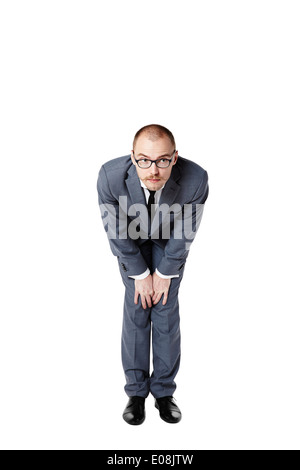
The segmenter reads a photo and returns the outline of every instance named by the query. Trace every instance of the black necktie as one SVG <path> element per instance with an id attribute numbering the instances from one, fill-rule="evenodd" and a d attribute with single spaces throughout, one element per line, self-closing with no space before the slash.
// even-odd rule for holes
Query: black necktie
<path id="1" fill-rule="evenodd" d="M 148 212 L 151 218 L 151 205 L 155 203 L 154 198 L 155 192 L 157 191 L 153 191 L 148 189 L 148 190 L 150 194 L 147 205 Z"/>

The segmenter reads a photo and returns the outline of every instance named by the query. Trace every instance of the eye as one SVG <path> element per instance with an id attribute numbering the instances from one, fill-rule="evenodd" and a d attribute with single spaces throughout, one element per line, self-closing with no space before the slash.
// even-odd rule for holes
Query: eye
<path id="1" fill-rule="evenodd" d="M 161 163 L 165 163 L 169 160 L 167 159 L 163 158 L 159 160 Z"/>

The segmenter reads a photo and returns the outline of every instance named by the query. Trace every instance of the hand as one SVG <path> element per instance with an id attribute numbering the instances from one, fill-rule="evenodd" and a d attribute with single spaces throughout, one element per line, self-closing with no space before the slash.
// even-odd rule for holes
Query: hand
<path id="1" fill-rule="evenodd" d="M 153 290 L 154 292 L 152 296 L 152 300 L 154 305 L 158 303 L 160 300 L 163 294 L 164 294 L 162 305 L 166 305 L 168 296 L 169 286 L 170 288 L 171 279 L 164 279 L 159 276 L 154 272 L 152 277 L 153 285 Z"/>
<path id="2" fill-rule="evenodd" d="M 135 288 L 134 303 L 137 304 L 139 295 L 140 295 L 143 308 L 146 309 L 148 303 L 148 307 L 152 307 L 152 302 L 151 300 L 153 293 L 152 279 L 152 275 L 150 273 L 145 279 L 139 280 L 135 280 Z"/>

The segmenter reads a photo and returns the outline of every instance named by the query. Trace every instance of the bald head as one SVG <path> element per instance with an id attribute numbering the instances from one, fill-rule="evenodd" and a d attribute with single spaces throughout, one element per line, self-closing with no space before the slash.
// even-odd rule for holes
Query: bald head
<path id="1" fill-rule="evenodd" d="M 167 136 L 170 140 L 173 147 L 176 148 L 175 140 L 173 135 L 171 131 L 163 126 L 156 124 L 152 124 L 143 127 L 136 133 L 133 142 L 133 150 L 135 150 L 136 143 L 139 137 L 143 135 L 143 137 L 145 137 L 151 141 L 154 142 L 161 138 Z"/>

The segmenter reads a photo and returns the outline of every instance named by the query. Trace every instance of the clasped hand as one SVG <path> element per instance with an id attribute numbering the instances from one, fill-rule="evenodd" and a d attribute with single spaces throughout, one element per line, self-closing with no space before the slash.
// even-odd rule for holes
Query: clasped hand
<path id="1" fill-rule="evenodd" d="M 167 303 L 168 293 L 171 281 L 171 279 L 164 279 L 160 277 L 154 272 L 153 275 L 149 274 L 145 279 L 139 280 L 135 280 L 135 289 L 134 302 L 136 305 L 140 294 L 142 306 L 145 310 L 147 307 L 152 307 L 152 303 L 154 305 L 158 303 L 163 295 L 162 305 L 165 305 Z"/>

